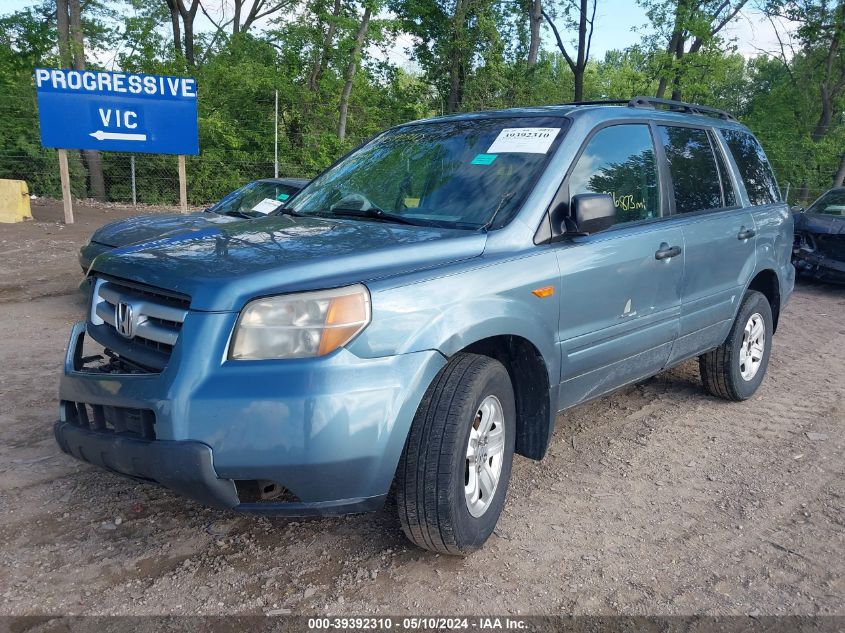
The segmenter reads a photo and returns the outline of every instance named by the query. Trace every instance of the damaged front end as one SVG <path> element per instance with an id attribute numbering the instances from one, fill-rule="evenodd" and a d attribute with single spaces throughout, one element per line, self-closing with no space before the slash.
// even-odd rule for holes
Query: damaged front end
<path id="1" fill-rule="evenodd" d="M 830 236 L 796 232 L 793 250 L 793 264 L 799 273 L 810 276 L 819 280 L 845 284 L 845 236 Z"/>
<path id="2" fill-rule="evenodd" d="M 795 232 L 792 261 L 798 273 L 823 281 L 845 284 L 845 218 L 815 216 L 808 213 L 797 214 L 795 221 Z"/>

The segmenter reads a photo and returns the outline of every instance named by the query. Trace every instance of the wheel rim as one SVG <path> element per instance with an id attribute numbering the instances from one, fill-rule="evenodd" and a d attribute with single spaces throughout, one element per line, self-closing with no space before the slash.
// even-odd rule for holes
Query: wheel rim
<path id="1" fill-rule="evenodd" d="M 765 322 L 761 314 L 755 313 L 749 317 L 744 329 L 742 344 L 739 353 L 739 367 L 742 378 L 746 381 L 752 380 L 761 367 L 765 349 L 766 337 Z"/>
<path id="2" fill-rule="evenodd" d="M 466 452 L 465 497 L 468 510 L 473 517 L 481 517 L 491 504 L 500 480 L 505 450 L 505 432 L 503 408 L 497 397 L 490 395 L 482 400 L 472 424 Z"/>

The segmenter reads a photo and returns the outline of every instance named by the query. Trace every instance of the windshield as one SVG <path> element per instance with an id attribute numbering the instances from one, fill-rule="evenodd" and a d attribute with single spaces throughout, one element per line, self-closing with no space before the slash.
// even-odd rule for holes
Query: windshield
<path id="1" fill-rule="evenodd" d="M 808 208 L 806 212 L 845 217 L 845 190 L 840 191 L 831 191 L 825 194 Z"/>
<path id="2" fill-rule="evenodd" d="M 516 117 L 444 121 L 402 126 L 388 131 L 334 165 L 308 185 L 286 209 L 303 215 L 350 216 L 368 219 L 467 229 L 497 228 L 507 223 L 517 211 L 540 175 L 547 161 L 559 144 L 568 121 L 558 117 Z"/>
<path id="3" fill-rule="evenodd" d="M 254 181 L 232 192 L 208 210 L 218 214 L 248 215 L 257 217 L 269 214 L 281 206 L 300 189 L 296 186 L 274 182 L 260 181 Z"/>

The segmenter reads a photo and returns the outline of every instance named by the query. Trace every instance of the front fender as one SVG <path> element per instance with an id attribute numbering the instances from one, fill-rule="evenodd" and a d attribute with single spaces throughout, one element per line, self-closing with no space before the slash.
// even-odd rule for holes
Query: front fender
<path id="1" fill-rule="evenodd" d="M 480 339 L 504 335 L 522 337 L 534 345 L 544 359 L 549 375 L 549 384 L 558 384 L 560 374 L 560 360 L 556 340 L 559 311 L 560 276 L 556 258 L 550 249 L 531 255 L 493 262 L 453 274 L 393 287 L 371 286 L 373 313 L 372 323 L 348 348 L 361 357 L 375 357 L 435 349 L 448 357 Z M 556 292 L 544 299 L 532 294 L 532 290 L 551 285 Z"/>

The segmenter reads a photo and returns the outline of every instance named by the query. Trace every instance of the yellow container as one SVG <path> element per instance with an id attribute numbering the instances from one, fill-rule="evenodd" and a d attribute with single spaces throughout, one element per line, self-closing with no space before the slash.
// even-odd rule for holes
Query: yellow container
<path id="1" fill-rule="evenodd" d="M 18 180 L 0 179 L 0 222 L 7 223 L 19 222 L 23 220 L 32 218 L 28 188 L 25 181 Z"/>

